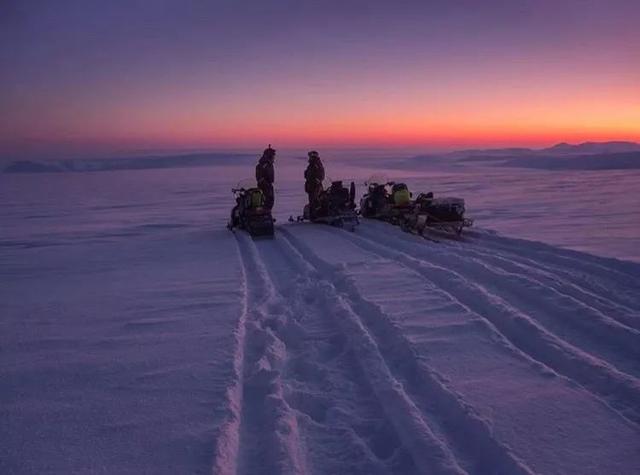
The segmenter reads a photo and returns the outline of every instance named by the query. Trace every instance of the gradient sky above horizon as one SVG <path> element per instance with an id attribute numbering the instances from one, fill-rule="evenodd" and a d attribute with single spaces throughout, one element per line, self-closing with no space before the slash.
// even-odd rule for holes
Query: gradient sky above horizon
<path id="1" fill-rule="evenodd" d="M 36 1 L 4 0 L 0 2 L 0 154 L 35 154 L 51 150 L 99 151 L 144 148 L 224 148 L 261 146 L 268 142 L 283 146 L 419 146 L 427 148 L 508 145 L 548 145 L 558 141 L 611 140 L 639 140 L 640 132 L 640 2 L 631 0 L 591 1 L 495 1 L 336 1 L 184 0 Z"/>

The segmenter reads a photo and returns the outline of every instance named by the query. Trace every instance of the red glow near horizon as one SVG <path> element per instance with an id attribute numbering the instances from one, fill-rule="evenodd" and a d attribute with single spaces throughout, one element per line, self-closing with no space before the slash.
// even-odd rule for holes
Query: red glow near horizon
<path id="1" fill-rule="evenodd" d="M 217 20 L 221 6 L 214 2 L 209 8 L 214 28 L 181 9 L 119 12 L 120 7 L 73 6 L 94 23 L 72 22 L 55 10 L 35 9 L 30 13 L 33 31 L 12 26 L 17 47 L 4 51 L 13 64 L 0 81 L 0 155 L 38 154 L 53 146 L 60 150 L 104 151 L 143 148 L 247 148 L 270 142 L 289 147 L 413 147 L 448 149 L 459 147 L 517 146 L 546 146 L 562 141 L 640 140 L 640 59 L 636 46 L 640 39 L 633 17 L 639 8 L 626 1 L 615 6 L 543 2 L 535 7 L 487 3 L 487 10 L 474 15 L 445 5 L 413 4 L 405 13 L 385 3 L 372 1 L 369 10 L 348 9 L 350 22 L 338 21 L 344 6 L 328 11 L 305 5 L 295 12 L 284 6 L 264 7 L 280 21 L 264 25 L 263 14 L 232 8 Z M 181 24 L 179 39 L 141 28 L 150 21 L 160 29 Z M 120 36 L 112 32 L 114 13 L 126 13 L 131 22 Z M 327 32 L 312 28 L 317 18 L 324 18 Z M 256 26 L 265 34 L 255 38 Z"/>

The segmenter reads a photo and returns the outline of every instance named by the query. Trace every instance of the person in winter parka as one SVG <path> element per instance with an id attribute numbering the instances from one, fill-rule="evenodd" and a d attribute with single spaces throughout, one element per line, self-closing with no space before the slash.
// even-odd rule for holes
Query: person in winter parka
<path id="1" fill-rule="evenodd" d="M 322 183 L 325 177 L 324 168 L 317 151 L 310 151 L 308 154 L 308 165 L 304 173 L 305 181 L 305 191 L 308 195 L 309 203 L 309 209 L 310 217 L 313 218 L 318 211 L 320 194 L 322 193 L 323 187 Z"/>
<path id="2" fill-rule="evenodd" d="M 265 199 L 265 208 L 272 210 L 274 203 L 274 189 L 273 185 L 274 181 L 274 161 L 276 152 L 269 143 L 268 148 L 264 150 L 264 151 L 256 166 L 256 177 L 257 185 L 264 195 Z"/>

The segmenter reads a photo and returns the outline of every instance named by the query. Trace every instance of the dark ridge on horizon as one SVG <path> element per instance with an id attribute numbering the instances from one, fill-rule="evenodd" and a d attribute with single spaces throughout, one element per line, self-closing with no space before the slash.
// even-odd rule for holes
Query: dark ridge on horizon
<path id="1" fill-rule="evenodd" d="M 106 158 L 94 158 L 84 159 L 78 158 L 55 160 L 23 160 L 13 161 L 3 169 L 3 173 L 51 173 L 74 172 L 92 172 L 122 170 L 133 170 L 169 168 L 203 167 L 223 164 L 246 163 L 255 158 L 256 154 L 220 153 L 200 153 L 196 154 L 164 155 L 159 156 Z"/>
<path id="2" fill-rule="evenodd" d="M 541 151 L 571 153 L 616 153 L 637 151 L 640 150 L 640 144 L 632 141 L 618 141 L 596 142 L 589 141 L 574 145 L 565 142 L 559 143 L 551 147 L 542 150 Z"/>
<path id="3" fill-rule="evenodd" d="M 579 170 L 584 171 L 607 170 L 621 170 L 640 169 L 640 147 L 635 151 L 620 152 L 588 153 L 571 153 L 559 155 L 545 155 L 530 157 L 525 156 L 521 157 L 509 158 L 494 164 L 499 166 L 537 169 L 544 170 Z"/>
<path id="4" fill-rule="evenodd" d="M 574 145 L 562 142 L 547 148 L 537 149 L 518 147 L 487 149 L 472 149 L 449 152 L 424 154 L 405 157 L 385 155 L 381 158 L 399 165 L 403 162 L 409 164 L 421 161 L 425 163 L 450 163 L 483 162 L 495 165 L 547 169 L 609 169 L 636 168 L 640 167 L 640 143 L 628 141 L 612 141 L 608 142 L 586 142 Z M 38 173 L 91 172 L 121 170 L 135 170 L 165 168 L 180 168 L 253 163 L 260 153 L 236 153 L 209 152 L 205 153 L 184 153 L 172 155 L 127 156 L 103 158 L 78 158 L 11 161 L 1 172 L 5 173 Z M 305 160 L 307 154 L 300 152 L 288 157 L 295 160 Z"/>
<path id="5" fill-rule="evenodd" d="M 612 141 L 598 142 L 589 141 L 576 144 L 572 144 L 565 142 L 561 142 L 549 147 L 542 148 L 514 147 L 496 148 L 468 149 L 458 150 L 446 153 L 446 155 L 461 155 L 465 154 L 469 155 L 482 154 L 519 154 L 526 153 L 537 154 L 546 152 L 561 153 L 612 153 L 638 151 L 640 150 L 640 143 L 629 141 Z"/>

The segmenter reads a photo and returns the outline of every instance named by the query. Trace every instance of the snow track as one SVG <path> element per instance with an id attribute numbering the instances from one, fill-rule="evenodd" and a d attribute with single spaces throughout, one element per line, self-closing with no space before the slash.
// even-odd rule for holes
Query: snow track
<path id="1" fill-rule="evenodd" d="M 281 314 L 282 304 L 263 264 L 251 240 L 245 234 L 237 234 L 243 265 L 243 274 L 245 282 L 245 305 L 241 323 L 244 327 L 244 338 L 239 339 L 239 344 L 245 346 L 238 354 L 238 367 L 242 367 L 242 388 L 235 402 L 240 404 L 239 445 L 235 453 L 236 463 L 229 465 L 230 471 L 240 473 L 306 473 L 305 460 L 299 442 L 297 421 L 292 409 L 285 400 L 282 373 L 286 358 L 286 347 L 278 330 L 280 321 L 287 316 Z"/>
<path id="2" fill-rule="evenodd" d="M 476 256 L 482 261 L 490 263 L 509 273 L 528 275 L 530 280 L 536 284 L 544 286 L 557 293 L 573 299 L 579 304 L 591 308 L 607 317 L 623 324 L 630 328 L 640 329 L 640 310 L 630 308 L 625 304 L 608 297 L 612 292 L 615 297 L 616 285 L 608 285 L 609 291 L 602 284 L 596 289 L 590 284 L 579 283 L 581 275 L 576 272 L 572 273 L 565 268 L 554 268 L 549 264 L 545 265 L 527 258 L 516 252 L 511 252 L 498 249 L 478 249 L 474 242 L 462 244 L 469 256 Z M 453 248 L 459 247 L 454 243 Z"/>
<path id="3" fill-rule="evenodd" d="M 245 276 L 246 300 L 237 333 L 236 385 L 229 389 L 230 418 L 218 441 L 215 473 L 582 473 L 622 473 L 640 467 L 639 434 L 640 415 L 638 301 L 632 297 L 634 266 L 609 266 L 601 280 L 585 272 L 589 266 L 607 267 L 607 261 L 582 262 L 557 250 L 546 250 L 517 253 L 506 239 L 479 234 L 462 242 L 430 243 L 381 223 L 365 222 L 355 234 L 323 226 L 287 225 L 279 227 L 274 240 L 253 240 L 239 233 L 237 237 Z M 613 293 L 601 291 L 618 278 L 622 282 Z"/>
<path id="4" fill-rule="evenodd" d="M 637 331 L 611 321 L 603 315 L 585 315 L 581 301 L 574 303 L 575 308 L 562 307 L 562 298 L 549 299 L 537 285 L 513 290 L 514 275 L 507 275 L 504 280 L 499 273 L 488 274 L 482 270 L 487 264 L 477 265 L 473 258 L 443 249 L 430 249 L 426 257 L 422 241 L 405 241 L 403 236 L 393 240 L 393 244 L 381 242 L 380 235 L 368 233 L 367 237 L 350 237 L 350 241 L 358 241 L 364 248 L 381 256 L 395 259 L 432 282 L 459 304 L 487 320 L 519 350 L 557 372 L 577 382 L 605 399 L 623 415 L 636 423 L 640 422 L 640 383 L 638 379 L 620 371 L 609 361 L 598 356 L 603 353 L 614 355 L 617 347 L 616 360 L 637 372 L 640 338 Z M 581 337 L 585 326 L 592 332 L 588 341 Z M 541 319 L 558 333 L 549 330 L 537 321 Z M 572 345 L 572 341 L 580 341 L 582 348 Z M 611 350 L 604 352 L 601 342 Z M 528 280 L 516 274 L 515 279 Z M 553 306 L 561 307 L 554 314 Z M 569 319 L 573 325 L 562 322 Z"/>
<path id="5" fill-rule="evenodd" d="M 498 255 L 506 256 L 508 260 L 525 265 L 530 268 L 549 272 L 561 280 L 566 280 L 570 286 L 611 304 L 618 308 L 625 308 L 633 313 L 631 321 L 637 329 L 640 324 L 640 302 L 637 296 L 640 292 L 640 278 L 638 264 L 595 256 L 570 250 L 556 248 L 546 244 L 511 238 L 506 238 L 489 233 L 483 233 L 476 235 L 481 239 L 469 241 L 474 246 L 478 245 L 482 248 Z"/>
<path id="6" fill-rule="evenodd" d="M 241 415 L 243 400 L 243 379 L 246 337 L 246 330 L 248 311 L 248 293 L 246 271 L 243 264 L 241 268 L 244 295 L 241 313 L 234 334 L 234 342 L 235 348 L 232 365 L 233 365 L 232 384 L 227 390 L 226 401 L 228 408 L 228 414 L 221 426 L 217 441 L 213 464 L 213 472 L 222 475 L 231 475 L 237 472 L 237 466 L 239 446 Z M 239 255 L 239 259 L 243 258 Z"/>
<path id="7" fill-rule="evenodd" d="M 476 473 L 491 471 L 502 473 L 530 473 L 529 469 L 515 459 L 511 453 L 492 438 L 488 427 L 473 412 L 471 408 L 467 406 L 441 384 L 438 376 L 432 373 L 411 350 L 391 322 L 382 314 L 360 297 L 357 291 L 343 278 L 334 279 L 340 275 L 340 268 L 335 268 L 320 259 L 303 243 L 285 230 L 287 238 L 311 266 L 319 271 L 319 276 L 327 281 L 334 280 L 335 284 L 329 284 L 335 297 L 342 301 L 357 330 L 351 329 L 352 335 L 360 333 L 371 347 L 373 361 L 364 361 L 370 371 L 377 366 L 381 370 L 390 373 L 388 377 L 393 378 L 407 407 L 407 415 L 392 414 L 401 426 L 414 419 L 413 423 L 427 426 L 427 439 L 434 437 L 437 432 L 444 450 L 459 457 L 447 464 Z M 427 463 L 419 473 L 433 473 L 434 468 Z M 428 439 L 427 448 L 431 453 L 438 444 Z M 412 443 L 413 434 L 406 433 L 406 443 Z M 447 439 L 452 439 L 457 447 L 449 447 Z M 443 473 L 444 467 L 436 467 L 435 473 Z M 388 405 L 398 404 L 393 400 L 388 400 Z M 385 406 L 387 410 L 395 412 L 393 407 Z M 397 380 L 392 376 L 392 372 L 397 373 Z M 380 379 L 373 374 L 371 380 Z M 427 424 L 433 424 L 433 431 Z"/>
<path id="8" fill-rule="evenodd" d="M 405 391 L 401 383 L 392 373 L 380 351 L 374 336 L 370 333 L 361 318 L 338 292 L 335 287 L 322 271 L 309 265 L 308 254 L 299 245 L 291 245 L 299 254 L 304 264 L 308 266 L 310 275 L 316 273 L 317 285 L 326 306 L 327 316 L 331 313 L 344 334 L 348 335 L 356 358 L 368 382 L 398 434 L 409 451 L 420 473 L 463 473 L 447 446 L 433 433 L 432 429 L 421 415 L 415 403 Z M 286 239 L 290 244 L 294 242 L 289 235 Z"/>
<path id="9" fill-rule="evenodd" d="M 640 265 L 512 238 L 474 227 L 457 239 L 424 240 L 385 223 L 364 219 L 354 234 L 328 226 L 301 223 L 283 224 L 305 198 L 299 184 L 300 160 L 279 161 L 276 238 L 262 240 L 224 230 L 232 200 L 228 189 L 247 173 L 247 165 L 225 160 L 208 171 L 184 169 L 7 176 L 0 187 L 3 199 L 0 245 L 0 473 L 212 473 L 217 475 L 282 474 L 640 474 Z M 406 176 L 417 190 L 437 181 L 445 192 L 469 194 L 479 222 L 515 234 L 635 260 L 634 177 L 624 174 L 512 174 L 436 166 L 435 175 L 420 165 Z M 356 177 L 364 172 L 355 161 L 332 161 L 332 173 Z M 592 191 L 612 183 L 616 192 L 594 198 Z M 545 196 L 532 205 L 526 196 Z M 601 230 L 610 229 L 610 242 Z"/>

